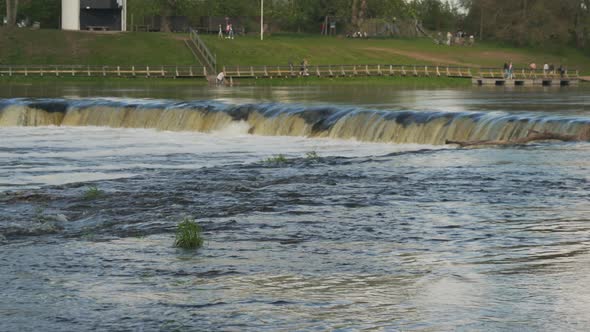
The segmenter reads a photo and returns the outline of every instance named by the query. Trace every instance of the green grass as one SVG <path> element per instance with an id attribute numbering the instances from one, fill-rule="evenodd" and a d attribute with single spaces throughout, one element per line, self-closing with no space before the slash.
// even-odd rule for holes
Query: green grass
<path id="1" fill-rule="evenodd" d="M 440 77 L 404 77 L 375 76 L 371 77 L 340 77 L 336 78 L 322 77 L 306 77 L 284 78 L 262 79 L 253 79 L 249 78 L 241 79 L 234 79 L 234 86 L 248 86 L 252 85 L 261 86 L 289 86 L 322 85 L 359 85 L 363 84 L 380 85 L 421 88 L 464 87 L 473 86 L 470 79 Z"/>
<path id="2" fill-rule="evenodd" d="M 104 194 L 97 186 L 93 185 L 91 186 L 89 186 L 84 193 L 84 199 L 87 200 L 92 200 L 96 199 L 100 197 Z"/>
<path id="3" fill-rule="evenodd" d="M 561 48 L 550 51 L 532 48 L 517 48 L 490 42 L 477 43 L 472 47 L 436 45 L 429 39 L 349 39 L 338 37 L 325 37 L 314 35 L 275 35 L 268 37 L 263 41 L 254 36 L 245 36 L 230 40 L 220 40 L 211 34 L 202 36 L 213 53 L 217 55 L 219 65 L 287 65 L 291 62 L 297 67 L 305 57 L 310 65 L 367 64 L 415 64 L 438 65 L 464 65 L 490 67 L 501 67 L 505 61 L 512 61 L 516 67 L 526 66 L 534 60 L 540 68 L 544 62 L 567 65 L 571 68 L 576 67 L 585 72 L 590 72 L 590 57 L 573 48 Z"/>
<path id="4" fill-rule="evenodd" d="M 199 224 L 192 219 L 186 217 L 183 221 L 178 224 L 176 232 L 176 236 L 174 244 L 175 247 L 186 249 L 194 249 L 199 248 L 203 245 L 202 228 Z"/>
<path id="5" fill-rule="evenodd" d="M 153 77 L 155 78 L 138 77 L 134 78 L 116 77 L 96 77 L 78 76 L 74 77 L 70 76 L 62 76 L 58 77 L 54 76 L 30 76 L 26 77 L 22 76 L 15 76 L 11 77 L 7 76 L 0 76 L 0 83 L 27 84 L 33 83 L 38 84 L 74 83 L 82 85 L 87 84 L 92 85 L 101 84 L 110 85 L 115 84 L 124 86 L 128 85 L 130 86 L 145 85 L 147 86 L 157 84 L 158 86 L 163 85 L 187 85 L 191 86 L 198 85 L 208 85 L 207 81 L 203 78 L 178 79 L 162 78 Z"/>
<path id="6" fill-rule="evenodd" d="M 75 64 L 98 65 L 193 65 L 197 62 L 183 41 L 188 38 L 188 34 L 144 33 L 135 32 L 121 33 L 98 33 L 52 30 L 36 30 L 0 28 L 0 64 Z"/>

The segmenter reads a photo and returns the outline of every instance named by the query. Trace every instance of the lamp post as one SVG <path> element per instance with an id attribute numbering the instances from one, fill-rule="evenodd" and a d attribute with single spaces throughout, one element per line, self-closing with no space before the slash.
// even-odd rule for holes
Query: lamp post
<path id="1" fill-rule="evenodd" d="M 263 40 L 264 36 L 264 0 L 261 0 L 261 11 L 260 28 L 260 35 L 261 41 Z"/>

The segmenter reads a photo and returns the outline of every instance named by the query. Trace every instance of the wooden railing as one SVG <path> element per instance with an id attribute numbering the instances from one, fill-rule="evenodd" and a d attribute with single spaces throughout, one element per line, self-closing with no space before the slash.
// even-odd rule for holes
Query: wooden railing
<path id="1" fill-rule="evenodd" d="M 326 65 L 308 66 L 304 68 L 298 66 L 223 66 L 227 78 L 280 78 L 313 76 L 314 77 L 346 77 L 379 76 L 424 77 L 445 77 L 468 78 L 475 77 L 504 79 L 504 72 L 502 68 L 482 68 L 451 66 L 410 65 L 387 65 L 373 64 L 371 65 Z M 201 78 L 216 74 L 205 66 L 152 66 L 143 65 L 107 66 L 67 65 L 0 65 L 0 76 L 47 76 L 60 77 L 64 76 L 77 77 L 145 77 L 178 78 Z M 513 79 L 557 79 L 562 76 L 558 73 L 545 73 L 541 71 L 532 72 L 522 68 L 513 70 Z M 567 70 L 562 78 L 569 79 L 578 79 L 580 73 L 576 70 Z"/>
<path id="2" fill-rule="evenodd" d="M 580 77 L 579 70 L 575 69 L 570 70 L 566 69 L 564 72 L 563 77 L 557 69 L 552 71 L 546 71 L 538 69 L 534 71 L 526 68 L 515 68 L 512 72 L 512 79 L 557 79 L 561 78 L 568 79 L 579 79 Z M 501 79 L 506 78 L 506 74 L 503 68 L 479 68 L 478 77 L 485 78 L 492 78 Z"/>
<path id="3" fill-rule="evenodd" d="M 137 66 L 133 65 L 121 66 L 97 66 L 75 65 L 15 65 L 11 66 L 3 65 L 0 68 L 0 76 L 45 76 L 62 77 L 66 76 L 73 77 L 152 77 L 173 78 L 192 77 L 197 78 L 206 76 L 207 72 L 206 68 L 201 66 Z"/>
<path id="4" fill-rule="evenodd" d="M 473 76 L 473 68 L 465 67 L 418 65 L 392 65 L 373 64 L 369 65 L 320 65 L 303 67 L 298 65 L 288 66 L 224 66 L 223 69 L 227 77 L 240 78 L 262 78 L 285 77 L 309 76 L 322 77 L 343 77 L 366 76 L 399 76 L 432 77 L 460 77 L 469 78 Z"/>
<path id="5" fill-rule="evenodd" d="M 205 63 L 202 64 L 207 67 L 212 73 L 210 74 L 215 74 L 217 69 L 217 64 L 216 57 L 212 55 L 209 49 L 200 37 L 197 30 L 190 28 L 190 38 L 197 50 L 200 54 L 200 57 Z"/>

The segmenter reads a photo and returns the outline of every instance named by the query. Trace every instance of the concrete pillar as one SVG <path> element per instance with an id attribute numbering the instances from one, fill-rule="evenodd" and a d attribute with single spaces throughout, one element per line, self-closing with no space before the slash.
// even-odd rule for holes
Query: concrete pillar
<path id="1" fill-rule="evenodd" d="M 62 9 L 61 22 L 62 30 L 80 30 L 80 0 L 62 0 Z"/>

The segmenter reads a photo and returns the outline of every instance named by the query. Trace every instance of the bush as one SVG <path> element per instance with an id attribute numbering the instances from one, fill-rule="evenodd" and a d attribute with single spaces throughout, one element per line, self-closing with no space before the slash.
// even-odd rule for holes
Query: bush
<path id="1" fill-rule="evenodd" d="M 174 245 L 175 247 L 187 249 L 195 249 L 201 247 L 203 244 L 202 231 L 202 227 L 196 222 L 192 219 L 186 217 L 183 221 L 178 224 L 176 232 L 176 237 Z"/>

